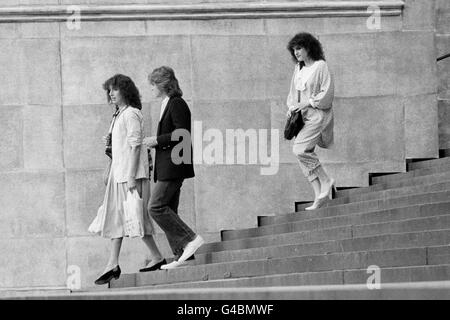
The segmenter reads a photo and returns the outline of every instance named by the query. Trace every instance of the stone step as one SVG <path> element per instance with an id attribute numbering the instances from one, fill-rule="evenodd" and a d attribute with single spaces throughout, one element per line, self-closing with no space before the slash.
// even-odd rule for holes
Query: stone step
<path id="1" fill-rule="evenodd" d="M 222 241 L 264 236 L 268 235 L 293 232 L 316 230 L 348 225 L 362 225 L 372 223 L 378 223 L 392 221 L 404 220 L 422 217 L 426 217 L 450 214 L 450 201 L 440 203 L 407 207 L 391 210 L 382 210 L 374 212 L 357 214 L 341 215 L 330 217 L 326 217 L 309 219 L 305 219 L 279 224 L 273 224 L 252 228 L 221 231 L 221 237 Z"/>
<path id="2" fill-rule="evenodd" d="M 450 255 L 441 254 L 449 250 L 447 245 L 445 249 L 440 247 L 427 247 L 400 249 L 393 249 L 369 251 L 338 253 L 293 257 L 277 259 L 254 260 L 248 261 L 200 265 L 167 270 L 163 270 L 146 273 L 132 274 L 124 274 L 117 280 L 113 280 L 110 284 L 110 288 L 125 287 L 134 287 L 163 284 L 212 280 L 261 276 L 270 275 L 353 269 L 366 269 L 370 266 L 375 265 L 381 268 L 432 265 L 434 260 L 440 262 L 437 264 L 450 264 Z M 440 258 L 434 258 L 434 254 Z"/>
<path id="3" fill-rule="evenodd" d="M 421 185 L 426 185 L 438 183 L 443 182 L 450 180 L 450 172 L 443 172 L 429 175 L 410 178 L 405 180 L 390 182 L 368 186 L 368 187 L 346 189 L 342 190 L 338 190 L 336 194 L 336 198 L 344 197 L 362 194 L 372 192 L 385 190 L 397 188 L 407 187 Z"/>
<path id="4" fill-rule="evenodd" d="M 421 161 L 413 162 L 408 164 L 407 167 L 408 171 L 418 169 L 430 167 L 434 167 L 444 165 L 450 163 L 450 157 L 445 157 L 443 158 L 436 159 Z"/>
<path id="5" fill-rule="evenodd" d="M 362 237 L 396 233 L 403 233 L 438 230 L 450 228 L 450 215 L 442 215 L 433 217 L 422 218 L 360 225 L 354 225 L 340 226 L 327 229 L 323 229 L 276 234 L 250 238 L 208 243 L 204 244 L 197 252 L 198 254 L 231 250 L 237 250 L 262 247 L 276 246 L 290 244 L 300 244 L 357 238 Z"/>
<path id="6" fill-rule="evenodd" d="M 450 191 L 445 191 L 441 192 L 435 192 L 404 196 L 395 198 L 382 199 L 357 202 L 329 207 L 324 207 L 310 211 L 304 211 L 278 215 L 276 216 L 258 216 L 258 226 L 263 226 L 273 224 L 281 224 L 301 220 L 326 217 L 373 212 L 399 208 L 409 206 L 437 203 L 438 202 L 444 202 L 450 199 Z"/>
<path id="7" fill-rule="evenodd" d="M 409 179 L 415 177 L 430 175 L 450 171 L 450 162 L 442 165 L 412 170 L 408 172 L 404 173 L 400 173 L 384 175 L 380 176 L 372 177 L 372 184 L 378 184 L 382 183 L 399 181 Z"/>
<path id="8" fill-rule="evenodd" d="M 221 263 L 222 262 L 280 258 L 301 255 L 327 254 L 337 252 L 345 252 L 371 250 L 392 249 L 426 246 L 436 246 L 450 244 L 450 229 L 443 229 L 445 230 L 424 231 L 405 233 L 376 235 L 376 236 L 363 237 L 339 240 L 334 240 L 310 243 L 296 244 L 291 244 L 254 248 L 212 252 L 200 254 L 196 254 L 195 264 Z"/>
<path id="9" fill-rule="evenodd" d="M 301 273 L 281 274 L 268 276 L 248 277 L 236 279 L 226 279 L 180 283 L 142 287 L 150 289 L 197 288 L 229 288 L 252 287 L 298 286 L 303 286 L 359 284 L 365 284 L 372 273 L 368 273 L 368 269 L 356 269 L 354 270 L 337 270 L 321 272 L 307 272 Z M 385 283 L 418 282 L 425 281 L 448 281 L 450 278 L 450 265 L 427 265 L 424 266 L 384 268 L 380 269 L 380 273 L 381 287 Z"/>
<path id="10" fill-rule="evenodd" d="M 208 305 L 207 300 L 221 300 L 228 306 L 239 303 L 225 302 L 232 300 L 254 300 L 256 305 L 261 305 L 260 301 L 275 300 L 289 300 L 407 300 L 450 300 L 450 281 L 426 281 L 420 282 L 382 283 L 380 290 L 368 290 L 367 284 L 358 284 L 309 286 L 250 287 L 214 288 L 183 288 L 165 289 L 143 288 L 105 290 L 101 292 L 73 292 L 69 294 L 51 294 L 39 297 L 16 297 L 12 299 L 29 299 L 74 300 L 188 300 L 205 300 L 204 304 Z M 211 309 L 214 315 L 221 314 L 221 307 L 216 311 Z M 267 306 L 270 303 L 262 303 Z"/>
<path id="11" fill-rule="evenodd" d="M 426 193 L 439 192 L 450 191 L 450 180 L 446 181 L 427 185 L 421 185 L 397 188 L 384 190 L 352 195 L 345 197 L 336 198 L 331 200 L 324 204 L 324 207 L 329 207 L 356 202 L 394 198 L 411 195 L 421 194 Z M 304 209 L 312 204 L 312 202 L 307 203 L 296 204 L 296 212 L 305 211 Z"/>

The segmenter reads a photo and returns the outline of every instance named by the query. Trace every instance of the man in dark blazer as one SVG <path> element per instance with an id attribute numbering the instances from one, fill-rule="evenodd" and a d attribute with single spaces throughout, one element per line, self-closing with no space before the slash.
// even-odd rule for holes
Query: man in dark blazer
<path id="1" fill-rule="evenodd" d="M 161 269 L 171 269 L 183 265 L 185 261 L 193 256 L 195 252 L 204 242 L 201 236 L 195 234 L 181 219 L 178 214 L 178 209 L 181 187 L 184 179 L 193 178 L 194 174 L 191 136 L 191 114 L 188 106 L 182 97 L 182 92 L 172 69 L 168 67 L 161 67 L 154 70 L 150 76 L 149 80 L 154 97 L 161 99 L 160 119 L 158 124 L 157 135 L 144 139 L 144 143 L 155 149 L 154 179 L 155 183 L 149 206 L 151 216 L 165 233 L 172 250 L 176 258 L 172 263 L 161 265 Z"/>

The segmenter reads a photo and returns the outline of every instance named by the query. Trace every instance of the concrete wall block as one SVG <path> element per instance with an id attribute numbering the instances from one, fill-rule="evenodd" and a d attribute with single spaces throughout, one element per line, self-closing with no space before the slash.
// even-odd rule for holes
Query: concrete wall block
<path id="1" fill-rule="evenodd" d="M 67 26 L 66 22 L 60 24 L 61 32 L 61 38 L 82 37 L 125 37 L 130 36 L 132 37 L 146 35 L 146 21 L 82 21 L 83 13 L 81 12 L 80 28 L 75 28 L 71 25 Z"/>
<path id="2" fill-rule="evenodd" d="M 279 100 L 283 107 L 286 107 L 286 99 L 289 92 L 290 84 L 294 70 L 295 64 L 292 59 L 292 57 L 286 47 L 289 41 L 294 34 L 290 35 L 281 35 L 277 36 L 275 35 L 268 35 L 266 42 L 266 53 L 268 56 L 266 65 L 265 66 L 267 75 L 266 80 L 266 98 L 269 98 Z"/>
<path id="3" fill-rule="evenodd" d="M 450 3 L 446 0 L 435 0 L 436 2 L 435 6 L 436 10 L 436 29 L 438 33 L 443 34 L 449 34 L 450 32 Z"/>
<path id="4" fill-rule="evenodd" d="M 335 76 L 336 88 L 336 96 L 344 97 L 390 95 L 397 94 L 412 95 L 435 92 L 436 76 L 435 61 L 434 36 L 433 32 L 384 32 L 380 33 L 323 35 L 320 38 L 324 46 L 324 50 L 331 69 Z M 409 59 L 405 59 L 403 48 L 408 48 L 408 55 L 421 57 L 420 62 L 415 64 L 413 69 Z"/>
<path id="5" fill-rule="evenodd" d="M 256 157 L 257 162 L 261 163 L 260 151 L 265 155 L 270 155 L 271 149 L 271 143 L 270 104 L 267 100 L 245 101 L 234 100 L 236 101 L 196 101 L 193 113 L 193 131 L 194 153 L 195 163 L 212 164 L 211 160 L 216 164 L 225 164 L 227 157 L 235 155 L 233 163 L 237 163 L 237 158 L 238 150 L 245 149 L 245 163 L 248 163 L 252 157 Z M 249 134 L 245 141 L 235 137 L 244 134 Z M 221 147 L 222 153 L 216 155 L 216 152 L 220 152 Z M 230 147 L 233 153 L 227 151 Z M 229 133 L 233 136 L 228 137 Z M 262 146 L 265 142 L 266 146 Z"/>
<path id="6" fill-rule="evenodd" d="M 403 12 L 403 30 L 434 30 L 436 21 L 435 1 L 405 0 L 405 6 Z"/>
<path id="7" fill-rule="evenodd" d="M 64 155 L 66 168 L 104 168 L 107 162 L 107 156 L 104 154 L 105 146 L 101 138 L 107 134 L 114 108 L 105 104 L 101 105 L 69 106 L 63 106 L 64 122 Z"/>
<path id="8" fill-rule="evenodd" d="M 99 208 L 103 201 L 105 190 L 105 186 L 102 178 L 103 174 L 103 170 L 86 170 L 84 171 L 66 171 L 66 178 L 67 218 L 67 232 L 68 236 L 81 236 L 90 235 L 88 228 L 95 217 Z"/>
<path id="9" fill-rule="evenodd" d="M 22 108 L 18 107 L 10 107 L 2 106 L 0 116 L 0 126 L 2 129 L 3 136 L 0 140 L 0 171 L 10 170 L 10 169 L 23 167 L 23 125 Z"/>
<path id="10" fill-rule="evenodd" d="M 404 160 L 404 147 L 405 143 L 404 132 L 404 114 L 402 101 L 399 97 L 393 96 L 385 97 L 372 97 L 344 99 L 345 98 L 336 98 L 334 102 L 333 110 L 335 118 L 334 137 L 335 137 L 334 144 L 326 153 L 324 161 L 333 162 L 371 162 L 400 161 Z"/>
<path id="11" fill-rule="evenodd" d="M 268 34 L 281 35 L 288 35 L 292 37 L 296 32 L 309 32 L 318 35 L 326 34 L 349 33 L 361 33 L 385 31 L 394 31 L 401 30 L 402 26 L 402 19 L 398 16 L 391 17 L 389 16 L 381 17 L 381 22 L 380 29 L 372 30 L 367 27 L 367 17 L 329 17 L 321 19 L 313 18 L 299 18 L 277 19 L 265 19 L 265 23 Z"/>
<path id="12" fill-rule="evenodd" d="M 0 287 L 5 288 L 9 287 L 13 288 L 20 287 L 37 287 L 41 286 L 49 287 L 53 286 L 62 287 L 66 286 L 66 257 L 65 242 L 64 238 L 55 237 L 51 239 L 43 238 L 1 239 L 0 244 L 2 248 L 2 253 L 0 256 Z"/>
<path id="13" fill-rule="evenodd" d="M 3 66 L 0 69 L 0 79 L 7 79 L 3 84 L 3 88 L 0 93 L 0 105 L 4 105 L 8 104 L 15 105 L 19 105 L 24 103 L 25 99 L 24 85 L 22 80 L 23 68 L 23 51 L 21 47 L 21 41 L 8 39 L 0 39 L 0 46 L 3 48 L 8 48 L 8 50 L 0 50 L 0 64 Z"/>
<path id="14" fill-rule="evenodd" d="M 114 4 L 118 5 L 123 4 L 144 4 L 148 2 L 148 0 L 60 0 L 61 4 L 65 4 L 69 5 L 76 4 L 94 4 L 98 5 L 103 4 Z"/>
<path id="15" fill-rule="evenodd" d="M 435 93 L 437 86 L 436 48 L 435 35 L 433 31 L 407 31 L 396 34 L 399 39 L 398 43 L 394 47 L 396 60 L 396 66 L 395 70 L 397 75 L 396 90 L 397 94 L 412 96 L 420 94 Z M 405 58 L 405 52 L 400 48 L 408 48 L 407 54 L 411 57 L 420 57 L 418 63 L 414 63 L 414 67 L 412 67 L 411 60 Z"/>
<path id="16" fill-rule="evenodd" d="M 408 97 L 405 98 L 405 158 L 423 158 L 438 157 L 439 145 L 438 120 L 438 111 L 436 94 L 432 94 L 426 95 Z"/>
<path id="17" fill-rule="evenodd" d="M 65 196 L 64 189 L 64 179 L 62 173 L 5 173 L 0 175 L 2 190 L 0 197 L 0 202 L 2 205 L 2 211 L 0 227 L 1 238 L 43 236 L 62 237 L 65 232 L 65 219 L 64 215 L 65 207 L 64 200 Z"/>
<path id="18" fill-rule="evenodd" d="M 47 38 L 60 38 L 59 25 L 57 22 L 46 23 L 48 22 L 37 22 L 35 23 L 23 23 L 19 24 L 20 36 L 23 38 L 36 38 L 40 39 Z"/>
<path id="19" fill-rule="evenodd" d="M 385 32 L 381 33 L 347 34 L 323 35 L 320 37 L 330 69 L 335 78 L 335 95 L 342 97 L 369 96 L 395 94 L 395 89 L 393 86 L 396 80 L 395 69 L 396 58 L 398 55 L 393 52 L 397 42 L 399 33 L 393 32 Z"/>
<path id="20" fill-rule="evenodd" d="M 105 95 L 102 85 L 106 80 L 115 74 L 122 73 L 131 77 L 140 91 L 144 102 L 150 101 L 150 90 L 147 78 L 153 69 L 162 65 L 167 65 L 173 68 L 186 98 L 191 97 L 191 72 L 189 38 L 181 36 L 168 37 L 164 36 L 148 37 L 104 38 L 67 38 L 62 40 L 62 58 L 64 105 L 71 105 L 101 103 L 105 103 Z"/>
<path id="21" fill-rule="evenodd" d="M 450 149 L 450 100 L 439 100 L 438 103 L 439 134 L 439 149 Z"/>
<path id="22" fill-rule="evenodd" d="M 62 136 L 62 119 L 60 107 L 36 106 L 27 106 L 23 108 L 24 122 L 23 126 L 24 136 L 23 142 L 24 146 L 24 165 L 26 169 L 60 169 L 63 167 Z"/>
<path id="23" fill-rule="evenodd" d="M 446 99 L 450 99 L 450 78 L 449 76 L 450 72 L 450 68 L 449 57 L 436 63 L 437 64 L 438 82 L 438 94 L 439 98 Z M 436 38 L 437 56 L 442 56 L 446 54 L 450 53 L 450 34 L 445 35 L 437 35 Z"/>
<path id="24" fill-rule="evenodd" d="M 19 33 L 20 28 L 20 24 L 18 23 L 10 23 L 6 24 L 2 24 L 0 30 L 0 39 L 11 39 L 18 38 L 20 35 L 20 31 Z"/>
<path id="25" fill-rule="evenodd" d="M 3 1 L 2 2 L 2 6 L 9 6 L 26 5 L 45 4 L 58 4 L 58 0 L 45 0 L 41 1 L 37 0 L 5 0 Z"/>
<path id="26" fill-rule="evenodd" d="M 192 50 L 193 68 L 192 73 L 194 90 L 196 99 L 209 100 L 227 100 L 264 99 L 266 96 L 266 89 L 265 80 L 269 76 L 263 67 L 267 65 L 266 51 L 260 48 L 266 48 L 266 42 L 264 36 L 192 36 Z"/>
<path id="27" fill-rule="evenodd" d="M 23 40 L 24 59 L 22 62 L 24 67 L 23 84 L 28 90 L 27 103 L 30 104 L 56 105 L 61 103 L 61 77 L 59 40 L 55 39 L 39 39 Z"/>
<path id="28" fill-rule="evenodd" d="M 7 40 L 0 40 L 1 46 L 9 50 L 3 50 L 0 56 L 0 61 L 2 65 L 0 76 L 9 81 L 5 81 L 5 87 L 0 96 L 0 104 L 33 104 L 54 105 L 60 103 L 60 88 L 59 45 L 58 41 L 53 39 L 47 39 Z"/>
<path id="29" fill-rule="evenodd" d="M 146 21 L 148 35 L 199 35 L 227 35 L 231 36 L 238 35 L 261 35 L 265 34 L 264 25 L 264 21 L 261 19 L 223 19 L 219 20 L 166 20 L 162 21 L 154 20 L 150 20 Z"/>
<path id="30" fill-rule="evenodd" d="M 257 226 L 257 215 L 269 215 L 285 213 L 293 210 L 295 199 L 312 199 L 312 190 L 296 165 L 282 165 L 277 174 L 264 176 L 260 175 L 260 167 L 253 165 L 242 166 L 237 164 L 232 166 L 196 166 L 197 175 L 195 185 L 196 219 L 199 232 L 215 232 L 226 229 L 237 229 Z"/>

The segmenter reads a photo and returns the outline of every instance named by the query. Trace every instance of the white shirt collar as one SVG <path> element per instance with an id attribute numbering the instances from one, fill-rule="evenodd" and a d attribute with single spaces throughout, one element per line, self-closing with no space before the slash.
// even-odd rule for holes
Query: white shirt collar
<path id="1" fill-rule="evenodd" d="M 315 61 L 312 65 L 308 67 L 304 66 L 301 70 L 298 70 L 297 74 L 296 89 L 302 91 L 306 90 L 306 84 L 309 79 L 314 73 L 316 70 L 318 66 L 318 61 Z"/>
<path id="2" fill-rule="evenodd" d="M 167 96 L 162 100 L 160 114 L 160 121 L 162 118 L 162 116 L 164 112 L 170 98 L 171 97 Z"/>

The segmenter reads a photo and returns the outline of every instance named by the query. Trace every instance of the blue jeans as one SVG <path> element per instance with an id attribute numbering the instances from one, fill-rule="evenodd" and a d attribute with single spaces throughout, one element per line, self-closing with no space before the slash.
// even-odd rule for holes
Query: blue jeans
<path id="1" fill-rule="evenodd" d="M 172 250 L 175 256 L 179 257 L 183 252 L 184 247 L 195 238 L 195 234 L 181 219 L 178 214 L 178 209 L 181 187 L 184 179 L 178 179 L 174 180 L 157 181 L 152 192 L 149 208 L 150 215 L 165 233 Z"/>

